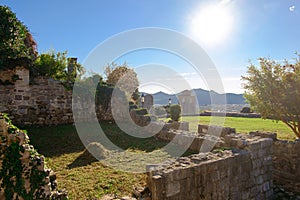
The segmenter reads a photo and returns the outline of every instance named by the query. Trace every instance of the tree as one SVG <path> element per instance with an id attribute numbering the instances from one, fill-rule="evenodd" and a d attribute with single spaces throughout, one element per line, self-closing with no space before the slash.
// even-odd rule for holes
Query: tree
<path id="1" fill-rule="evenodd" d="M 300 67 L 300 62 L 297 58 L 295 64 L 291 64 L 286 60 L 284 66 L 275 61 L 264 58 L 260 58 L 260 67 L 257 67 L 252 64 L 248 67 L 247 75 L 241 78 L 245 81 L 244 86 L 245 90 L 246 88 L 245 97 L 247 100 L 255 110 L 261 113 L 263 119 L 269 118 L 284 122 L 287 126 L 291 128 L 298 138 L 300 138 Z"/>
<path id="2" fill-rule="evenodd" d="M 67 69 L 69 61 L 67 57 L 67 52 L 56 52 L 52 50 L 47 53 L 46 53 L 39 55 L 30 70 L 31 74 L 31 76 L 35 77 L 36 76 L 44 76 L 52 78 L 56 80 L 74 82 L 76 77 L 79 78 L 83 73 L 83 68 L 78 62 L 76 65 L 76 70 L 73 71 L 73 74 L 68 73 Z"/>
<path id="3" fill-rule="evenodd" d="M 105 74 L 107 79 L 106 81 L 107 83 L 118 87 L 125 92 L 127 96 L 136 102 L 137 101 L 139 97 L 139 93 L 138 89 L 139 83 L 136 72 L 132 69 L 125 63 L 122 65 L 118 65 L 114 63 L 108 65 L 105 69 Z"/>
<path id="4" fill-rule="evenodd" d="M 29 31 L 27 27 L 21 22 L 17 19 L 16 14 L 11 11 L 9 7 L 5 6 L 0 6 L 0 66 L 0 70 L 12 69 L 18 66 L 22 66 L 27 68 L 33 63 L 36 58 L 37 54 L 37 45 Z"/>

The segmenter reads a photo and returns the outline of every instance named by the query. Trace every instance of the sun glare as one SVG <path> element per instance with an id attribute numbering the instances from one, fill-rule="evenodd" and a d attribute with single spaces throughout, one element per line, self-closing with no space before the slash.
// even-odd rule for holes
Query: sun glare
<path id="1" fill-rule="evenodd" d="M 214 5 L 203 6 L 199 9 L 197 9 L 191 17 L 190 26 L 190 32 L 193 37 L 207 45 L 212 46 L 222 43 L 226 41 L 230 35 L 231 31 L 233 27 L 233 17 L 228 6 L 221 2 L 221 3 Z"/>

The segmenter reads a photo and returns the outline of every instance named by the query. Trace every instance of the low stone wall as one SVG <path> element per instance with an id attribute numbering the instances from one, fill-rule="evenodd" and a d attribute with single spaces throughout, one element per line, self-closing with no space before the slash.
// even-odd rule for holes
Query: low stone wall
<path id="1" fill-rule="evenodd" d="M 0 139 L 1 137 L 0 146 L 0 199 L 3 200 L 20 199 L 18 200 L 27 199 L 67 199 L 67 194 L 64 192 L 58 192 L 56 186 L 57 186 L 55 173 L 51 170 L 45 168 L 44 158 L 42 155 L 38 154 L 32 145 L 28 144 L 29 139 L 26 133 L 18 129 L 9 122 L 10 121 L 0 113 Z"/>
<path id="2" fill-rule="evenodd" d="M 293 192 L 300 193 L 300 141 L 284 141 L 276 140 L 278 141 L 274 141 L 274 157 L 273 161 L 274 167 L 274 182 L 275 184 L 288 190 Z"/>
<path id="3" fill-rule="evenodd" d="M 209 111 L 205 111 L 201 113 L 200 112 L 200 116 L 222 116 L 233 117 L 237 117 L 254 118 L 261 118 L 261 115 L 258 113 L 247 113 L 231 112 L 219 112 Z"/>
<path id="4" fill-rule="evenodd" d="M 198 124 L 198 133 L 201 134 L 208 134 L 213 133 L 210 135 L 214 135 L 214 132 L 217 136 L 218 135 L 221 137 L 226 137 L 224 136 L 232 133 L 236 133 L 236 132 L 235 128 L 226 127 L 216 126 L 206 125 Z"/>
<path id="5" fill-rule="evenodd" d="M 161 140 L 169 142 L 171 141 L 175 144 L 180 146 L 183 148 L 189 149 L 193 151 L 200 152 L 202 145 L 205 141 L 209 143 L 209 141 L 214 143 L 214 148 L 220 148 L 224 146 L 224 139 L 217 137 L 209 135 L 201 135 L 194 132 L 191 132 L 183 130 L 168 129 L 166 126 L 165 128 L 161 130 L 158 134 L 155 135 L 155 137 Z M 212 149 L 207 149 L 208 152 Z M 202 149 L 203 152 L 206 149 Z"/>
<path id="6" fill-rule="evenodd" d="M 169 122 L 164 125 L 169 129 L 182 130 L 189 131 L 189 122 L 183 122 L 171 121 L 173 122 Z"/>
<path id="7" fill-rule="evenodd" d="M 207 199 L 217 200 L 230 199 L 272 199 L 273 195 L 273 183 L 272 174 L 273 170 L 272 163 L 272 140 L 268 138 L 240 138 L 232 135 L 231 140 L 228 135 L 226 145 L 240 146 L 245 150 L 237 149 L 230 151 L 215 151 L 215 153 L 202 153 L 186 157 L 180 158 L 176 161 L 170 164 L 166 164 L 153 169 L 148 172 L 148 177 L 147 181 L 152 195 L 152 200 L 163 200 L 186 199 L 187 197 L 192 200 Z"/>
<path id="8" fill-rule="evenodd" d="M 275 185 L 285 189 L 288 191 L 293 192 L 300 195 L 300 141 L 299 139 L 295 141 L 290 141 L 278 140 L 276 133 L 260 132 L 250 132 L 249 134 L 253 136 L 257 136 L 265 138 L 269 138 L 273 140 L 273 147 L 274 151 L 273 156 L 273 166 L 274 168 L 273 173 L 274 183 Z"/>

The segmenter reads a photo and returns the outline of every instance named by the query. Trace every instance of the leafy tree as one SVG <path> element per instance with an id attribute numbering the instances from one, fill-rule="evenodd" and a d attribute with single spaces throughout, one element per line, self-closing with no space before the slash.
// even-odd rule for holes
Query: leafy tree
<path id="1" fill-rule="evenodd" d="M 115 63 L 113 63 L 108 65 L 105 69 L 105 74 L 107 79 L 106 81 L 107 83 L 112 85 L 117 86 L 126 93 L 126 95 L 134 101 L 136 102 L 139 98 L 139 93 L 138 89 L 139 83 L 136 72 L 132 69 L 125 63 L 122 65 L 118 65 Z"/>
<path id="2" fill-rule="evenodd" d="M 73 71 L 73 74 L 69 74 L 67 69 L 68 65 L 67 51 L 54 53 L 56 52 L 52 50 L 47 53 L 46 53 L 39 55 L 34 63 L 33 67 L 31 69 L 31 76 L 35 77 L 38 76 L 43 76 L 50 77 L 56 80 L 72 82 L 74 82 L 76 77 L 80 78 L 83 73 L 83 68 L 78 62 L 76 65 L 76 70 Z"/>
<path id="3" fill-rule="evenodd" d="M 36 43 L 32 37 L 27 27 L 21 22 L 17 19 L 16 14 L 11 11 L 9 7 L 5 6 L 0 6 L 0 66 L 0 70 L 12 69 L 18 66 L 22 66 L 28 68 L 33 63 L 36 58 L 37 54 Z"/>
<path id="4" fill-rule="evenodd" d="M 245 97 L 251 105 L 253 109 L 261 113 L 263 119 L 269 118 L 282 121 L 289 127 L 291 128 L 298 138 L 300 138 L 300 67 L 300 62 L 297 58 L 295 64 L 291 64 L 286 60 L 284 66 L 280 65 L 278 62 L 264 58 L 259 58 L 260 66 L 256 67 L 252 63 L 249 67 L 246 76 L 242 76 L 242 80 L 245 80 L 244 87 L 246 90 Z"/>

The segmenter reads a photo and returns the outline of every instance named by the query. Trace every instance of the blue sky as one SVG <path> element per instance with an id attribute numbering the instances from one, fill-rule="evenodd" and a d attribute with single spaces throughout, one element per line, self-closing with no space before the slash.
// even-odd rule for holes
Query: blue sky
<path id="1" fill-rule="evenodd" d="M 245 74 L 250 60 L 255 63 L 257 57 L 269 57 L 276 60 L 291 59 L 297 56 L 293 54 L 300 49 L 300 0 L 294 0 L 200 0 L 159 0 L 112 0 L 108 1 L 90 0 L 85 1 L 73 0 L 55 0 L 47 1 L 29 0 L 23 1 L 3 0 L 0 5 L 7 5 L 17 14 L 18 18 L 28 26 L 38 44 L 38 49 L 41 53 L 51 49 L 58 51 L 68 51 L 70 56 L 78 57 L 79 62 L 83 63 L 89 54 L 96 46 L 110 37 L 121 32 L 136 28 L 151 27 L 165 28 L 177 31 L 195 40 L 207 53 L 214 63 L 222 79 L 225 92 L 242 93 L 240 76 Z M 190 84 L 194 88 L 202 87 L 208 89 L 204 82 L 197 77 L 187 62 L 169 53 L 155 50 L 145 50 L 120 57 L 117 62 L 125 61 L 132 67 L 150 63 L 157 63 L 168 66 L 183 76 Z M 165 88 L 158 88 L 144 87 L 151 93 Z"/>

